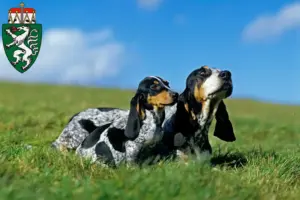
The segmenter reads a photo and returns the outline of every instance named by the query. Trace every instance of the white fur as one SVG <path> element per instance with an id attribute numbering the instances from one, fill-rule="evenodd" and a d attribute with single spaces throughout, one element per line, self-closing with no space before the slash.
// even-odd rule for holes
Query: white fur
<path id="1" fill-rule="evenodd" d="M 223 80 L 219 75 L 221 71 L 217 69 L 211 68 L 212 74 L 206 79 L 202 85 L 202 88 L 204 88 L 205 96 L 205 97 L 209 97 L 210 94 L 212 94 L 221 88 L 224 82 Z"/>

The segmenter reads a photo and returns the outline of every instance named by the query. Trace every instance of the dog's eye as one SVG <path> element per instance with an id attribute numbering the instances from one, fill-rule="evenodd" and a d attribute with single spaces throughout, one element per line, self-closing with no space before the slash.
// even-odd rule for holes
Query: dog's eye
<path id="1" fill-rule="evenodd" d="M 160 86 L 157 84 L 153 84 L 150 88 L 153 90 L 158 90 Z"/>
<path id="2" fill-rule="evenodd" d="M 211 73 L 211 71 L 206 69 L 202 69 L 204 70 L 201 70 L 200 75 L 204 77 L 208 77 Z"/>
<path id="3" fill-rule="evenodd" d="M 201 71 L 200 74 L 201 76 L 205 76 L 207 74 L 206 71 Z"/>

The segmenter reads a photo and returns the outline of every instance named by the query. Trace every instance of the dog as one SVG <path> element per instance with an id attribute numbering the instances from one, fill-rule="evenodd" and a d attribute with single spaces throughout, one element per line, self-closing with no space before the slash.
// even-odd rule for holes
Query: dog
<path id="1" fill-rule="evenodd" d="M 217 119 L 214 132 L 214 136 L 226 142 L 232 142 L 236 140 L 232 124 L 230 120 L 224 100 L 232 94 L 233 88 L 232 80 L 230 71 L 224 70 L 224 71 L 206 66 L 203 66 L 190 73 L 186 80 L 186 86 L 184 90 L 179 96 L 178 103 L 170 107 L 166 108 L 166 116 L 162 126 L 163 126 L 164 134 L 160 143 L 155 147 L 151 151 L 152 156 L 171 156 L 187 161 L 189 155 L 195 155 L 199 158 L 206 160 L 210 158 L 212 153 L 212 148 L 208 139 L 208 134 L 213 118 Z"/>
<path id="2" fill-rule="evenodd" d="M 136 159 L 140 150 L 147 145 L 152 145 L 159 141 L 162 137 L 162 130 L 161 126 L 165 116 L 165 106 L 173 106 L 177 101 L 179 94 L 171 90 L 168 82 L 157 76 L 150 76 L 145 78 L 141 81 L 135 94 L 130 103 L 130 110 L 125 110 L 117 108 L 90 108 L 78 113 L 73 116 L 58 138 L 52 143 L 52 147 L 60 150 L 65 149 L 76 149 L 76 154 L 85 157 L 91 157 L 94 162 L 98 161 L 103 163 L 104 165 L 117 166 L 124 160 L 128 163 L 133 163 Z"/>

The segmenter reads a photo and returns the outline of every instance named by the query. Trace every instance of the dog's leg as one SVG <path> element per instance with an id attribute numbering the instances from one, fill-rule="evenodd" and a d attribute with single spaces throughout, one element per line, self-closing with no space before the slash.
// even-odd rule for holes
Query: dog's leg
<path id="1" fill-rule="evenodd" d="M 126 155 L 126 163 L 127 167 L 131 168 L 132 166 L 136 164 L 136 162 L 138 154 L 140 151 L 142 147 L 142 145 L 133 141 L 128 141 L 125 143 Z"/>
<path id="2" fill-rule="evenodd" d="M 77 121 L 75 122 L 69 123 L 62 132 L 57 139 L 53 142 L 51 146 L 54 148 L 59 150 L 61 147 L 62 146 L 68 149 L 75 150 L 84 140 L 89 134 L 88 131 L 87 131 L 81 127 L 79 123 Z"/>
<path id="3" fill-rule="evenodd" d="M 180 150 L 176 150 L 176 157 L 180 159 L 179 160 L 184 162 L 184 164 L 188 165 L 188 161 L 189 157 L 187 154 Z"/>
<path id="4" fill-rule="evenodd" d="M 195 139 L 194 152 L 196 155 L 197 160 L 206 161 L 210 160 L 212 155 L 212 148 L 209 142 L 208 137 L 207 135 L 203 135 L 200 137 L 196 137 Z"/>
<path id="5" fill-rule="evenodd" d="M 210 144 L 208 140 L 208 137 L 204 136 L 200 136 L 198 137 L 192 138 L 184 145 L 179 149 L 176 152 L 176 158 L 182 161 L 186 164 L 188 164 L 188 160 L 190 160 L 190 158 L 195 159 L 202 162 L 205 162 L 211 159 L 212 151 L 211 145 Z"/>

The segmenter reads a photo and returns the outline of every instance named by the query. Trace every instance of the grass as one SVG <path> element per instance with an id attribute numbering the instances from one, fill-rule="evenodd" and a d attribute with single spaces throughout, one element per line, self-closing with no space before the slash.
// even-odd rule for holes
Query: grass
<path id="1" fill-rule="evenodd" d="M 248 199 L 299 199 L 300 195 L 300 107 L 269 104 L 246 100 L 238 100 L 230 99 L 226 102 L 236 133 L 237 141 L 233 143 L 225 143 L 210 135 L 210 139 L 214 152 L 212 161 L 216 166 L 212 167 L 207 163 L 192 162 L 187 166 L 180 163 L 171 163 L 138 169 L 130 169 L 122 168 L 115 170 L 103 169 L 77 157 L 72 153 L 61 154 L 49 148 L 50 143 L 58 136 L 72 114 L 88 107 L 113 106 L 128 108 L 132 92 L 109 89 L 81 88 L 62 86 L 32 85 L 21 84 L 1 83 L 0 88 L 0 196 L 0 200 L 11 199 L 113 199 L 131 200 L 140 199 L 176 199 L 180 200 L 219 199 L 237 200 Z"/>

